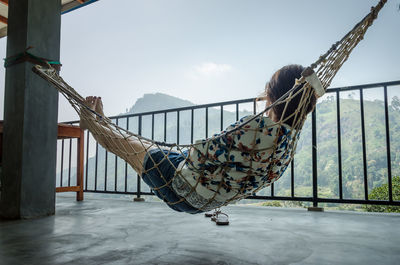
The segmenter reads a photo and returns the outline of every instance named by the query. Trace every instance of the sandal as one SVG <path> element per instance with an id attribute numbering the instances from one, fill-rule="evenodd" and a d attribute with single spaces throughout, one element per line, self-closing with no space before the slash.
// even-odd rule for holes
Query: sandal
<path id="1" fill-rule="evenodd" d="M 217 225 L 229 225 L 228 215 L 224 213 L 220 212 L 215 216 L 215 221 Z"/>
<path id="2" fill-rule="evenodd" d="M 220 212 L 222 212 L 218 209 L 214 209 L 216 210 L 208 212 L 205 213 L 205 217 L 211 217 L 212 221 L 216 221 L 212 219 L 214 218 L 213 217 Z"/>
<path id="3" fill-rule="evenodd" d="M 206 212 L 205 215 L 205 217 L 209 217 L 208 218 L 213 216 L 214 214 L 214 212 Z"/>

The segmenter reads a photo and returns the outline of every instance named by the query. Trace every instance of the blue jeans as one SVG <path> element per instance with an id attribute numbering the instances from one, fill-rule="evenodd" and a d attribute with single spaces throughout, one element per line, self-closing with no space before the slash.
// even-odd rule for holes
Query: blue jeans
<path id="1" fill-rule="evenodd" d="M 193 214 L 203 212 L 189 204 L 184 200 L 182 202 L 175 204 L 170 204 L 178 201 L 182 199 L 182 197 L 176 194 L 172 186 L 172 182 L 165 186 L 175 175 L 176 169 L 180 162 L 184 160 L 187 153 L 184 152 L 184 156 L 180 153 L 170 151 L 168 155 L 168 150 L 153 149 L 148 152 L 144 160 L 144 166 L 145 170 L 152 169 L 142 174 L 142 178 L 144 182 L 152 188 L 155 195 L 166 202 L 169 207 L 177 211 L 182 212 L 192 213 Z M 158 166 L 159 171 L 156 168 L 150 169 L 154 166 L 153 159 L 156 164 L 160 163 Z M 153 189 L 160 187 L 164 186 L 163 188 L 156 190 Z M 151 155 L 152 159 L 149 159 Z M 160 174 L 161 171 L 162 177 Z"/>

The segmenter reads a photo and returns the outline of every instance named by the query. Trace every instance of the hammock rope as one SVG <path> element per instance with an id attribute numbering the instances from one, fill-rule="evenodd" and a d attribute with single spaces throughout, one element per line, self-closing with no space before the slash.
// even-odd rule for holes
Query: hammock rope
<path id="1" fill-rule="evenodd" d="M 301 78 L 296 81 L 294 86 L 280 98 L 260 112 L 242 123 L 238 123 L 217 135 L 188 145 L 180 145 L 155 141 L 133 133 L 115 124 L 108 118 L 85 105 L 85 99 L 63 80 L 52 67 L 34 66 L 33 71 L 52 84 L 63 94 L 85 123 L 92 135 L 104 148 L 125 160 L 140 175 L 155 169 L 164 181 L 160 186 L 153 182 L 153 191 L 157 193 L 163 189 L 168 189 L 174 192 L 172 185 L 179 185 L 184 191 L 179 200 L 170 202 L 160 193 L 162 198 L 171 206 L 185 201 L 191 205 L 196 201 L 196 208 L 198 212 L 208 211 L 237 201 L 251 195 L 268 186 L 280 177 L 273 174 L 272 170 L 284 159 L 285 165 L 281 170 L 284 171 L 293 158 L 300 132 L 307 117 L 307 107 L 314 96 L 321 97 L 328 87 L 338 71 L 349 56 L 352 51 L 363 38 L 367 30 L 371 25 L 386 2 L 386 0 L 380 0 L 376 6 L 340 40 L 331 46 L 329 50 L 303 71 Z M 202 164 L 214 160 L 208 152 L 204 154 L 205 148 L 214 143 L 221 143 L 234 136 L 248 124 L 258 122 L 259 127 L 251 132 L 253 136 L 252 149 L 248 150 L 249 156 L 257 156 L 259 152 L 270 152 L 267 163 L 268 169 L 264 183 L 256 187 L 252 186 L 251 176 L 247 176 L 237 183 L 232 184 L 232 194 L 228 197 L 221 197 L 228 185 L 228 181 L 223 174 L 216 175 L 213 180 L 218 184 L 216 189 L 208 190 L 210 197 L 199 197 L 197 193 L 199 189 L 207 189 L 201 185 L 204 179 L 209 179 Z M 165 154 L 164 159 L 168 159 L 168 155 L 173 152 L 178 153 L 185 157 L 184 164 L 197 174 L 196 178 L 191 179 L 184 175 L 179 167 L 175 167 L 176 173 L 172 179 L 166 179 L 159 167 L 161 162 L 155 161 L 152 156 L 147 156 L 154 165 L 146 170 L 140 162 L 151 150 L 163 150 Z M 280 104 L 284 104 L 282 118 L 277 122 L 266 126 L 267 129 L 275 130 L 276 136 L 272 146 L 262 150 L 260 143 L 256 142 L 260 132 L 262 118 L 272 108 Z M 300 95 L 299 107 L 291 115 L 285 116 L 289 102 Z M 242 151 L 227 141 L 224 146 L 228 157 L 236 152 Z M 281 130 L 289 119 L 293 119 L 291 130 L 287 135 L 282 136 Z M 229 172 L 229 163 L 221 164 L 220 172 Z M 257 167 L 257 163 L 250 159 L 249 168 Z M 287 143 L 287 147 L 283 150 L 277 151 L 282 143 Z M 199 159 L 202 163 L 196 163 Z"/>
<path id="2" fill-rule="evenodd" d="M 53 60 L 48 59 L 37 56 L 28 51 L 34 47 L 30 46 L 27 48 L 22 52 L 8 57 L 4 59 L 4 67 L 7 68 L 14 65 L 28 61 L 34 64 L 37 64 L 46 67 L 50 65 L 52 67 L 58 70 L 60 70 L 60 69 L 62 65 L 59 61 Z"/>

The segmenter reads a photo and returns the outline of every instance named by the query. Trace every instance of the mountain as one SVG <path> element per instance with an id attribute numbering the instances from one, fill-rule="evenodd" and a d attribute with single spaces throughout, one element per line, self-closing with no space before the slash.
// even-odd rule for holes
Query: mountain
<path id="1" fill-rule="evenodd" d="M 126 114 L 130 114 L 146 112 L 176 108 L 192 106 L 196 105 L 189 101 L 181 99 L 176 97 L 161 93 L 157 93 L 153 94 L 144 94 L 144 96 L 138 99 L 136 102 L 129 110 Z"/>

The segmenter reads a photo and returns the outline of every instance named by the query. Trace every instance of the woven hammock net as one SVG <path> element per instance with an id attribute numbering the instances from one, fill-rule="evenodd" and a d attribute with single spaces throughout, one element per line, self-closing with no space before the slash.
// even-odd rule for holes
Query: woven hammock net
<path id="1" fill-rule="evenodd" d="M 211 210 L 237 201 L 251 195 L 268 186 L 280 177 L 293 158 L 300 132 L 307 117 L 306 107 L 314 95 L 318 97 L 322 96 L 336 74 L 357 44 L 362 40 L 367 30 L 371 25 L 386 2 L 381 0 L 359 23 L 315 62 L 303 72 L 301 78 L 296 80 L 295 85 L 279 99 L 259 113 L 242 123 L 237 123 L 221 133 L 209 138 L 187 145 L 171 144 L 152 140 L 126 130 L 113 123 L 110 119 L 96 112 L 85 105 L 85 99 L 80 95 L 60 77 L 55 69 L 36 65 L 33 70 L 43 78 L 55 86 L 67 99 L 85 123 L 93 136 L 103 147 L 126 161 L 140 175 L 145 174 L 150 171 L 157 171 L 163 180 L 162 184 L 152 183 L 152 190 L 171 206 L 186 201 L 193 206 L 193 198 L 197 198 L 195 208 L 199 212 Z M 229 153 L 245 151 L 226 140 L 239 134 L 243 130 L 254 139 L 250 146 L 246 151 L 249 158 L 259 157 L 261 151 L 268 152 L 268 160 L 263 162 L 266 166 L 261 177 L 262 181 L 260 185 L 252 185 L 252 174 L 260 174 L 253 170 L 248 170 L 245 177 L 236 180 L 226 179 L 230 170 L 235 170 L 230 167 Z M 164 159 L 169 159 L 168 154 L 173 152 L 181 154 L 184 158 L 183 164 L 194 174 L 189 176 L 177 167 L 173 178 L 167 178 L 159 167 L 160 161 L 154 161 L 152 156 L 147 156 L 153 163 L 152 167 L 145 169 L 141 162 L 150 150 L 162 150 L 165 154 Z M 271 122 L 267 124 L 260 124 L 267 113 L 271 108 L 279 104 L 284 104 L 284 113 L 288 104 L 295 96 L 300 96 L 300 102 L 296 111 L 277 122 Z M 213 144 L 225 149 L 227 156 L 226 162 L 220 164 L 218 169 L 212 175 L 204 165 L 208 163 L 215 164 L 214 155 L 208 147 Z M 184 190 L 178 200 L 170 201 L 163 197 L 162 189 L 172 189 L 175 181 Z M 272 131 L 276 136 L 272 145 L 267 148 L 257 141 L 258 137 L 266 130 Z M 209 189 L 206 198 L 197 196 L 199 189 L 207 189 L 207 181 L 214 183 L 213 189 Z M 293 119 L 290 132 L 282 137 L 281 131 L 288 119 Z M 249 159 L 248 163 L 251 169 L 259 166 L 255 159 Z M 259 126 L 254 129 L 246 129 L 246 124 L 258 122 Z M 278 164 L 280 169 L 280 174 L 271 174 Z M 286 146 L 284 150 L 278 148 L 283 142 Z M 229 196 L 226 196 L 226 189 L 229 185 Z"/>

